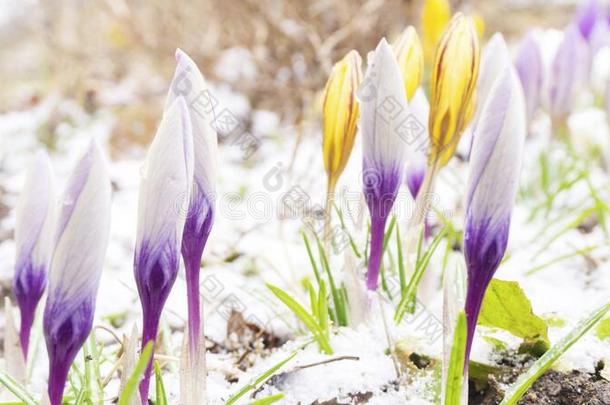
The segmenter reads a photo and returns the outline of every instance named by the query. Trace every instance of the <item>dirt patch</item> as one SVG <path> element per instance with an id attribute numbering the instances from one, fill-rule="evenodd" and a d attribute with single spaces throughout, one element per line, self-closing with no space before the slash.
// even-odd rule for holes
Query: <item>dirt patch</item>
<path id="1" fill-rule="evenodd" d="M 572 370 L 568 372 L 549 371 L 535 382 L 518 403 L 520 405 L 610 405 L 610 382 L 593 373 Z M 503 397 L 504 391 L 499 381 L 492 377 L 487 388 L 477 392 L 471 383 L 469 405 L 494 405 L 499 404 Z"/>

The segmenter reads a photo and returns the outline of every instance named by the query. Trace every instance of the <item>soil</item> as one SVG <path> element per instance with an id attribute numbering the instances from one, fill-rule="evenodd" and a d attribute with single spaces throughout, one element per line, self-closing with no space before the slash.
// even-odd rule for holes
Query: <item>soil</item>
<path id="1" fill-rule="evenodd" d="M 567 372 L 549 371 L 536 381 L 532 387 L 524 395 L 518 404 L 522 405 L 610 405 L 610 383 L 597 374 L 574 370 Z M 499 404 L 503 397 L 503 390 L 497 380 L 492 377 L 488 386 L 482 390 L 476 391 L 471 383 L 469 405 L 494 405 Z"/>

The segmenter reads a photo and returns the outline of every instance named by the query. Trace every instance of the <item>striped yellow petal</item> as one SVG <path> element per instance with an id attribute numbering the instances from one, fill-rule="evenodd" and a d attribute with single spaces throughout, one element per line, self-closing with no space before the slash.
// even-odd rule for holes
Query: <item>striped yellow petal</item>
<path id="1" fill-rule="evenodd" d="M 425 0 L 422 11 L 421 28 L 424 53 L 425 59 L 427 63 L 431 62 L 438 42 L 440 39 L 450 19 L 451 15 L 450 5 L 448 0 Z"/>
<path id="2" fill-rule="evenodd" d="M 422 46 L 416 31 L 414 27 L 408 26 L 404 31 L 393 46 L 394 51 L 396 55 L 404 85 L 407 98 L 410 101 L 419 86 L 423 77 L 424 65 L 424 58 Z"/>
<path id="3" fill-rule="evenodd" d="M 458 13 L 451 21 L 439 44 L 436 51 L 431 81 L 430 113 L 429 120 L 430 147 L 429 164 L 436 164 L 440 167 L 444 166 L 453 155 L 462 134 L 474 114 L 475 92 L 479 66 L 479 43 L 472 19 Z"/>
<path id="4" fill-rule="evenodd" d="M 328 176 L 329 191 L 332 191 L 339 177 L 343 171 L 349 159 L 354 143 L 357 127 L 357 122 L 359 110 L 356 98 L 356 92 L 362 79 L 362 73 L 361 68 L 362 60 L 357 51 L 351 50 L 342 60 L 335 64 L 326 85 L 322 112 L 323 116 L 323 153 L 325 169 Z"/>

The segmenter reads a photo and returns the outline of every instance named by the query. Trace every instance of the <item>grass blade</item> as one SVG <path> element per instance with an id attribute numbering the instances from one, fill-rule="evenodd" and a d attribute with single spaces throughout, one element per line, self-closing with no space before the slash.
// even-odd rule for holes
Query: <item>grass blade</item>
<path id="1" fill-rule="evenodd" d="M 38 403 L 28 392 L 25 387 L 20 384 L 9 375 L 0 370 L 0 385 L 5 387 L 19 399 L 24 403 L 28 405 L 35 405 Z"/>
<path id="2" fill-rule="evenodd" d="M 395 322 L 398 323 L 403 319 L 407 312 L 413 313 L 417 289 L 424 273 L 427 269 L 432 256 L 443 238 L 446 234 L 446 230 L 444 229 L 437 234 L 426 251 L 416 263 L 415 270 L 410 280 L 405 292 L 400 301 L 397 307 L 394 318 Z"/>
<path id="3" fill-rule="evenodd" d="M 133 396 L 137 390 L 139 382 L 145 371 L 149 361 L 152 355 L 153 346 L 153 342 L 151 341 L 146 344 L 146 345 L 135 367 L 133 372 L 129 378 L 125 388 L 121 394 L 119 398 L 118 405 L 129 405 Z"/>
<path id="4" fill-rule="evenodd" d="M 85 374 L 85 398 L 86 402 L 94 404 L 101 404 L 103 399 L 103 390 L 101 385 L 100 364 L 100 358 L 97 348 L 97 344 L 94 333 L 91 333 L 86 343 L 83 347 Z"/>
<path id="5" fill-rule="evenodd" d="M 272 395 L 255 401 L 250 403 L 249 405 L 269 405 L 274 403 L 285 397 L 284 393 L 280 393 L 278 394 Z"/>
<path id="6" fill-rule="evenodd" d="M 544 372 L 546 372 L 559 357 L 564 353 L 579 339 L 597 323 L 610 309 L 610 303 L 607 303 L 584 319 L 569 333 L 565 336 L 539 359 L 535 362 L 527 372 L 523 373 L 511 387 L 507 391 L 500 405 L 515 405 L 523 395 Z"/>
<path id="7" fill-rule="evenodd" d="M 320 281 L 320 274 L 314 258 L 309 240 L 305 232 L 302 232 L 302 236 L 305 244 L 308 256 L 314 272 L 316 279 L 319 284 Z"/>
<path id="8" fill-rule="evenodd" d="M 398 269 L 400 285 L 401 293 L 401 297 L 403 297 L 407 287 L 406 274 L 404 265 L 404 261 L 402 249 L 402 244 L 401 240 L 399 227 L 397 227 L 396 233 L 397 251 L 397 255 Z"/>
<path id="9" fill-rule="evenodd" d="M 156 360 L 154 363 L 155 382 L 156 392 L 156 405 L 168 405 L 167 397 L 162 378 L 161 371 L 159 364 Z"/>
<path id="10" fill-rule="evenodd" d="M 267 286 L 275 296 L 279 299 L 296 315 L 299 320 L 301 320 L 313 335 L 321 350 L 327 354 L 332 354 L 333 352 L 329 342 L 327 338 L 314 317 L 310 314 L 296 301 L 285 292 L 279 288 L 268 283 Z"/>
<path id="11" fill-rule="evenodd" d="M 318 315 L 318 319 L 320 327 L 327 339 L 329 338 L 330 334 L 329 330 L 328 315 L 329 317 L 328 309 L 325 284 L 323 281 L 320 285 L 320 289 L 318 294 L 317 307 L 316 311 Z"/>
<path id="12" fill-rule="evenodd" d="M 327 275 L 329 280 L 336 318 L 337 322 L 339 326 L 347 326 L 346 303 L 342 300 L 342 296 L 336 286 L 329 264 L 325 251 L 320 240 L 316 234 L 316 241 L 323 269 L 324 269 Z"/>
<path id="13" fill-rule="evenodd" d="M 454 333 L 450 359 L 447 376 L 444 405 L 460 405 L 464 372 L 465 352 L 467 335 L 466 322 L 466 317 L 463 310 L 458 314 L 456 327 Z"/>
<path id="14" fill-rule="evenodd" d="M 295 357 L 298 353 L 301 350 L 311 342 L 306 343 L 294 351 L 286 358 L 273 366 L 268 370 L 254 380 L 250 382 L 243 387 L 235 394 L 228 399 L 225 405 L 232 405 L 235 403 L 244 395 L 249 391 L 257 387 L 261 383 L 265 381 L 277 372 L 281 368 L 287 363 Z"/>

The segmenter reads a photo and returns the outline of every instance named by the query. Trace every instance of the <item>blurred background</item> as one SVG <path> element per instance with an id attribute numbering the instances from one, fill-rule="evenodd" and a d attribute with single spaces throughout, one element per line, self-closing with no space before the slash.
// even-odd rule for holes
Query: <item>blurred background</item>
<path id="1" fill-rule="evenodd" d="M 50 146 L 57 142 L 58 128 L 74 119 L 74 114 L 95 114 L 99 111 L 109 112 L 112 117 L 110 146 L 114 159 L 131 150 L 130 146 L 149 143 L 159 119 L 162 105 L 174 67 L 174 51 L 178 46 L 191 55 L 207 78 L 228 98 L 239 95 L 232 108 L 246 125 L 253 126 L 253 114 L 258 111 L 272 112 L 281 124 L 301 126 L 319 122 L 317 103 L 332 64 L 353 48 L 365 56 L 383 35 L 392 40 L 409 24 L 419 25 L 422 1 L 406 0 L 335 0 L 331 1 L 273 0 L 188 1 L 102 0 L 93 1 L 77 0 L 0 0 L 0 113 L 28 110 L 50 97 L 74 102 L 71 109 L 50 107 L 48 116 L 37 130 L 39 139 Z M 570 19 L 578 1 L 451 1 L 452 10 L 475 14 L 484 20 L 484 37 L 499 30 L 509 38 L 522 34 L 528 25 L 563 28 Z"/>

